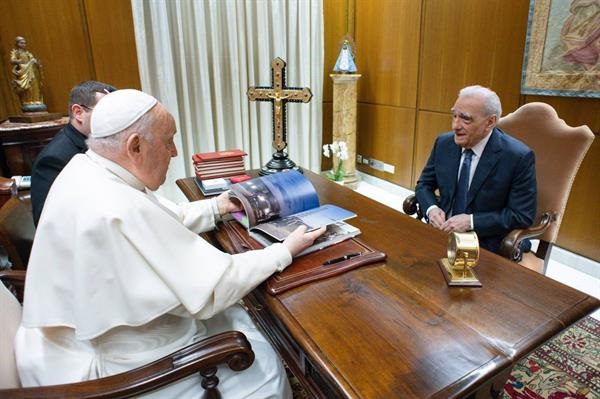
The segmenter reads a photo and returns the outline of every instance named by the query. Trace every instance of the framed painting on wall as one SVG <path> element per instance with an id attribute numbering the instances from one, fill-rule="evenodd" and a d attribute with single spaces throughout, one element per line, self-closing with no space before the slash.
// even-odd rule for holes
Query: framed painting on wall
<path id="1" fill-rule="evenodd" d="M 600 98 L 600 0 L 531 0 L 521 87 L 522 94 Z"/>

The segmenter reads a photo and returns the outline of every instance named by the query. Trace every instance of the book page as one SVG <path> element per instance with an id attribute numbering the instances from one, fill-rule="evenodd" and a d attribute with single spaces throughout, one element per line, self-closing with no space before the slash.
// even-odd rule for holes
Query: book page
<path id="1" fill-rule="evenodd" d="M 361 233 L 360 229 L 344 222 L 338 222 L 327 226 L 325 233 L 316 239 L 311 246 L 299 253 L 296 257 L 302 256 L 325 248 L 356 236 Z"/>
<path id="2" fill-rule="evenodd" d="M 251 227 L 263 222 L 274 219 L 281 218 L 319 206 L 318 195 L 309 180 L 302 173 L 292 170 L 287 172 L 283 172 L 259 177 L 230 186 L 230 196 L 239 199 L 244 209 L 247 220 L 247 227 Z M 243 219 L 243 215 L 233 215 L 238 220 Z"/>
<path id="3" fill-rule="evenodd" d="M 328 225 L 325 233 L 317 238 L 312 245 L 307 248 L 297 255 L 296 257 L 302 256 L 325 248 L 356 236 L 360 234 L 360 230 L 357 228 L 345 222 L 338 222 L 333 224 Z M 279 241 L 274 239 L 270 236 L 257 229 L 250 230 L 250 237 L 254 239 L 265 247 Z"/>
<path id="4" fill-rule="evenodd" d="M 262 223 L 250 228 L 251 231 L 259 230 L 269 235 L 278 241 L 282 241 L 292 232 L 298 227 L 303 225 L 307 226 L 307 231 L 315 230 L 322 226 L 326 226 L 357 216 L 354 213 L 334 205 L 324 205 L 317 208 L 310 209 L 296 214 Z"/>

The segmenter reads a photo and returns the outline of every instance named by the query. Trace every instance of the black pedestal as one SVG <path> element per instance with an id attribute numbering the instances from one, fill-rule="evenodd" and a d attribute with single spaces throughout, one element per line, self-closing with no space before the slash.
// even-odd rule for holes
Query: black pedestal
<path id="1" fill-rule="evenodd" d="M 273 154 L 272 159 L 264 166 L 263 166 L 259 172 L 259 175 L 268 175 L 272 174 L 286 171 L 291 169 L 296 170 L 302 173 L 301 169 L 291 160 L 288 158 L 287 153 L 282 151 L 278 151 Z"/>

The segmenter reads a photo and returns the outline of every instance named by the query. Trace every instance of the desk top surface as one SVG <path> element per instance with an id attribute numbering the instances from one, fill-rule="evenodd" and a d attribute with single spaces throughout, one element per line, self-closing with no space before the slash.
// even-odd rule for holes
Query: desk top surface
<path id="1" fill-rule="evenodd" d="M 451 397 L 466 392 L 512 364 L 551 337 L 600 306 L 598 300 L 483 249 L 476 272 L 484 287 L 478 288 L 448 287 L 436 261 L 446 254 L 447 235 L 421 222 L 310 172 L 305 172 L 316 188 L 322 204 L 335 204 L 355 212 L 358 216 L 348 222 L 362 230 L 361 239 L 387 255 L 385 262 L 363 267 L 341 275 L 293 289 L 276 296 L 267 295 L 261 287 L 257 290 L 267 303 L 270 311 L 280 320 L 311 360 L 320 366 L 348 397 L 364 398 L 415 397 Z M 178 185 L 190 200 L 203 198 L 192 178 L 177 180 Z"/>

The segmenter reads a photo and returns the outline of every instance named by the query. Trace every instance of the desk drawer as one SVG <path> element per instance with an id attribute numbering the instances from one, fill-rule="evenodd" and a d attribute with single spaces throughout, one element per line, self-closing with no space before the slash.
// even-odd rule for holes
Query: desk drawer
<path id="1" fill-rule="evenodd" d="M 338 398 L 342 397 L 330 383 L 326 383 L 324 379 L 306 357 L 304 353 L 291 336 L 287 330 L 278 319 L 272 316 L 261 299 L 261 294 L 255 291 L 244 297 L 244 303 L 248 312 L 254 321 L 278 353 L 281 358 L 311 398 Z"/>
<path id="2" fill-rule="evenodd" d="M 293 340 L 287 331 L 280 322 L 266 311 L 264 305 L 256 294 L 252 292 L 244 298 L 244 302 L 248 311 L 252 318 L 286 362 L 291 365 L 297 365 L 304 373 L 302 358 L 302 352 L 298 346 Z"/>

